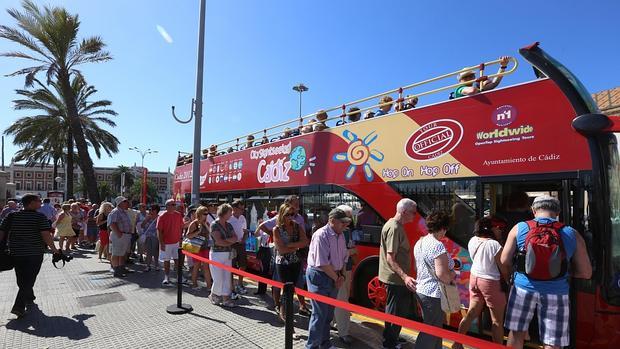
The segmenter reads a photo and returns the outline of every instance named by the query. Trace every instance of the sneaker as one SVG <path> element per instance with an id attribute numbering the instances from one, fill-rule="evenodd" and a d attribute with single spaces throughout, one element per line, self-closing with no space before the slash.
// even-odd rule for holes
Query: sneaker
<path id="1" fill-rule="evenodd" d="M 235 293 L 240 295 L 244 295 L 247 294 L 247 290 L 242 286 L 237 285 L 236 287 L 235 285 Z"/>
<path id="2" fill-rule="evenodd" d="M 170 281 L 166 278 L 162 281 L 162 285 L 166 286 L 170 284 Z"/>
<path id="3" fill-rule="evenodd" d="M 234 292 L 232 292 L 230 298 L 232 300 L 236 300 L 240 298 L 239 294 L 238 294 Z"/>

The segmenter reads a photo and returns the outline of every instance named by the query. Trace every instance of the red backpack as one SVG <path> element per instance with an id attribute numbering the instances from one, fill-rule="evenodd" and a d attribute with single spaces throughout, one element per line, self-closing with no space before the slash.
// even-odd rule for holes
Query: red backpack
<path id="1" fill-rule="evenodd" d="M 518 271 L 527 275 L 530 279 L 542 281 L 547 281 L 559 278 L 566 274 L 568 267 L 568 261 L 561 234 L 561 229 L 565 226 L 559 222 L 541 223 L 534 220 L 526 221 L 530 230 L 526 234 L 525 242 L 517 257 L 517 261 Z"/>

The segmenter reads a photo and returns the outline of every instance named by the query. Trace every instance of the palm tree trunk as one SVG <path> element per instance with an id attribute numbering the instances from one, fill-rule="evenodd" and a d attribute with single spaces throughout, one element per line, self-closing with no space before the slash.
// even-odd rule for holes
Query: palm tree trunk
<path id="1" fill-rule="evenodd" d="M 88 151 L 88 145 L 85 139 L 81 122 L 79 118 L 75 97 L 70 84 L 69 73 L 60 71 L 58 77 L 66 104 L 71 133 L 75 141 L 75 145 L 78 151 L 80 166 L 87 186 L 88 196 L 91 202 L 96 203 L 100 202 L 99 194 L 97 188 L 97 184 L 92 160 Z"/>
<path id="2" fill-rule="evenodd" d="M 56 182 L 56 178 L 58 177 L 58 161 L 59 161 L 57 157 L 54 157 L 53 160 L 53 174 L 52 178 L 53 184 L 53 189 L 54 191 L 58 190 L 58 182 Z"/>
<path id="3" fill-rule="evenodd" d="M 73 176 L 74 160 L 74 155 L 73 151 L 74 147 L 73 142 L 73 138 L 70 133 L 67 136 L 67 148 L 65 176 L 66 176 L 66 196 L 65 200 L 67 200 L 74 197 L 73 192 L 73 186 L 74 180 Z"/>

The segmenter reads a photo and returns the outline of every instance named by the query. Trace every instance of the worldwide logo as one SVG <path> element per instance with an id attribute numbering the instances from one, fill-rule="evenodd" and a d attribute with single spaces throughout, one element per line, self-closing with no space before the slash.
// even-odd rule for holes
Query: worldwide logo
<path id="1" fill-rule="evenodd" d="M 516 121 L 517 117 L 517 113 L 516 108 L 510 105 L 502 105 L 495 110 L 492 114 L 492 122 L 496 125 L 500 127 L 507 126 Z"/>

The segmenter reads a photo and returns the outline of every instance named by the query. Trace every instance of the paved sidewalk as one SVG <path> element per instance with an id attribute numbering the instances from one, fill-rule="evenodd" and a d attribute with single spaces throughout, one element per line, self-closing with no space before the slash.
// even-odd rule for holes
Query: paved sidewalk
<path id="1" fill-rule="evenodd" d="M 61 270 L 54 269 L 51 262 L 51 255 L 46 255 L 35 288 L 37 307 L 32 309 L 22 320 L 9 313 L 17 291 L 14 271 L 0 272 L 0 348 L 125 348 L 143 346 L 161 348 L 284 348 L 284 326 L 277 321 L 274 311 L 266 309 L 271 303 L 270 297 L 261 298 L 251 295 L 255 290 L 252 286 L 237 308 L 228 309 L 213 305 L 208 300 L 204 289 L 194 290 L 184 286 L 183 302 L 191 304 L 194 309 L 193 313 L 182 315 L 170 315 L 165 310 L 167 306 L 176 303 L 176 286 L 161 287 L 162 272 L 143 272 L 144 266 L 138 264 L 129 267 L 136 272 L 123 279 L 114 278 L 109 271 L 109 263 L 100 263 L 93 251 L 78 251 L 73 253 L 74 259 Z M 354 320 L 351 331 L 355 341 L 351 348 L 380 348 L 382 327 L 372 322 L 359 322 Z M 300 337 L 294 344 L 295 348 L 303 348 L 307 337 L 307 318 L 296 315 L 296 334 Z M 334 343 L 337 347 L 346 347 L 335 338 Z M 404 347 L 413 349 L 413 344 Z M 337 338 L 336 333 L 332 331 L 333 337 Z"/>

